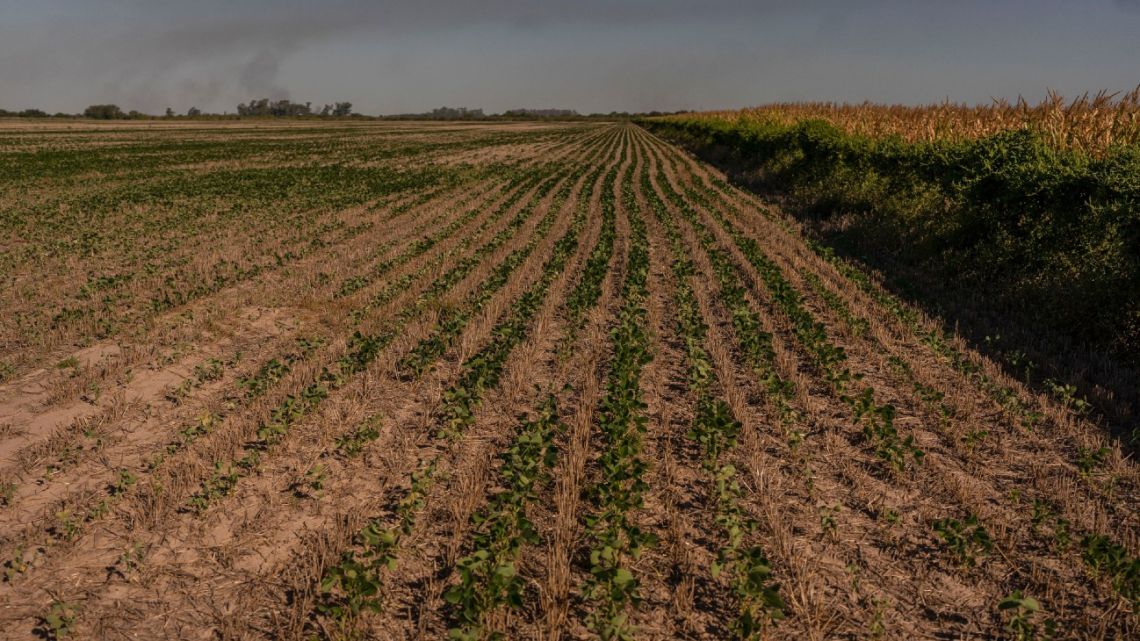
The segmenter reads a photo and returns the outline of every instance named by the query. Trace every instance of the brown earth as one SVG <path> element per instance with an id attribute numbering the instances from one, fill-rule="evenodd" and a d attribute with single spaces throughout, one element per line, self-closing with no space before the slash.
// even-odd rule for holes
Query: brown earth
<path id="1" fill-rule="evenodd" d="M 474 638 L 598 639 L 608 595 L 595 576 L 596 526 L 606 477 L 602 423 L 614 402 L 615 343 L 642 225 L 649 262 L 645 298 L 632 298 L 649 353 L 638 365 L 639 471 L 644 488 L 624 517 L 656 540 L 641 554 L 620 557 L 636 585 L 636 597 L 618 606 L 630 639 L 734 639 L 749 598 L 737 590 L 735 570 L 711 571 L 729 547 L 717 481 L 736 484 L 742 544 L 763 554 L 782 605 L 762 608 L 756 639 L 1017 639 L 1001 600 L 1019 590 L 1041 606 L 1022 620 L 1031 638 L 1125 639 L 1139 634 L 1140 470 L 1099 427 L 1025 388 L 951 334 L 941 351 L 928 338 L 941 324 L 919 313 L 916 327 L 889 311 L 876 284 L 860 288 L 839 266 L 816 254 L 781 211 L 726 183 L 722 175 L 632 125 L 444 124 L 402 123 L 312 126 L 227 123 L 113 126 L 0 125 L 0 154 L 64 148 L 78 155 L 157 144 L 155 158 L 177 159 L 172 143 L 227 144 L 229 136 L 267 145 L 265 153 L 177 162 L 175 171 L 201 179 L 275 165 L 295 146 L 329 147 L 327 166 L 426 172 L 421 185 L 277 216 L 283 202 L 245 192 L 212 195 L 220 205 L 246 207 L 246 217 L 180 222 L 179 204 L 107 205 L 101 219 L 122 235 L 88 253 L 53 241 L 46 223 L 24 222 L 3 241 L 1 300 L 12 315 L 0 321 L 0 615 L 4 638 L 442 639 L 465 622 L 453 590 L 493 528 L 493 510 L 510 491 L 505 456 L 551 394 L 558 402 L 553 456 L 513 515 L 534 526 L 506 557 L 520 590 L 513 604 L 482 578 L 468 582 L 484 597 Z M 0 191 L 0 203 L 61 216 L 84 197 L 163 183 L 146 162 L 112 170 L 98 183 L 47 173 Z M 743 241 L 753 241 L 854 376 L 848 388 L 837 388 Z M 886 462 L 847 397 L 865 391 L 924 456 L 899 468 Z M 712 467 L 692 431 L 703 399 L 723 402 L 741 430 Z M 771 377 L 751 360 L 725 287 L 733 284 L 771 346 Z M 153 287 L 189 290 L 224 262 L 265 265 L 164 307 L 149 304 Z M 534 300 L 519 335 L 496 360 L 499 377 L 461 388 L 526 300 Z M 372 563 L 365 528 L 398 528 L 390 564 Z M 1092 564 L 1086 536 L 1112 542 L 1133 570 Z M 134 223 L 168 217 L 183 244 L 168 250 Z M 356 560 L 376 593 L 335 587 L 327 580 Z M 463 388 L 479 397 L 457 434 L 444 433 Z M 706 334 L 686 335 L 678 301 L 690 290 Z M 612 251 L 592 276 L 591 257 L 604 246 L 606 213 L 613 216 Z M 712 384 L 694 385 L 691 359 L 706 353 Z M 423 371 L 409 371 L 406 358 L 438 344 Z M 52 316 L 77 303 L 90 312 L 52 325 Z M 788 386 L 784 411 L 770 384 L 773 376 Z M 597 294 L 579 298 L 579 285 L 596 276 Z M 563 238 L 569 242 L 564 265 L 550 262 Z M 674 268 L 680 255 L 693 265 L 683 277 Z M 369 338 L 379 346 L 353 366 Z M 319 186 L 301 194 L 324 202 Z"/>

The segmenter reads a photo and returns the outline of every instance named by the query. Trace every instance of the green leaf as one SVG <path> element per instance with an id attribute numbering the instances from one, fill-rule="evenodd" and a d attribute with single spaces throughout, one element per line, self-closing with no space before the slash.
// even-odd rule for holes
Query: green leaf
<path id="1" fill-rule="evenodd" d="M 614 576 L 613 582 L 620 587 L 624 587 L 634 581 L 635 579 L 631 572 L 625 568 L 618 568 Z"/>

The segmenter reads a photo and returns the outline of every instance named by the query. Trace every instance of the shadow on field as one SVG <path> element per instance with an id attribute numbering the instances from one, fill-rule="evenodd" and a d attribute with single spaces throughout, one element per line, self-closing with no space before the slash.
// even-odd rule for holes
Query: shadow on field
<path id="1" fill-rule="evenodd" d="M 692 137 L 650 126 L 651 130 L 688 150 L 692 155 L 724 171 L 731 182 L 758 195 L 797 219 L 809 235 L 842 257 L 874 273 L 888 290 L 942 320 L 946 330 L 955 332 L 1031 388 L 1084 411 L 1134 454 L 1140 445 L 1140 348 L 1136 345 L 1137 324 L 1130 272 L 1064 282 L 1017 257 L 1016 251 L 998 256 L 999 248 L 1018 247 L 1019 238 L 993 238 L 984 227 L 972 231 L 962 223 L 963 212 L 954 210 L 937 189 L 925 194 L 919 180 L 902 193 L 874 172 L 860 173 L 857 164 L 831 176 L 806 176 L 803 158 L 770 158 L 762 162 L 729 145 L 695 141 Z M 1080 252 L 1058 253 L 1034 259 L 1057 262 L 1076 273 L 1090 270 L 1094 255 L 1082 266 Z M 955 223 L 932 222 L 932 213 L 942 209 Z M 972 233 L 984 236 L 967 240 L 962 236 Z M 1131 210 L 1124 212 L 1127 221 L 1136 216 Z"/>

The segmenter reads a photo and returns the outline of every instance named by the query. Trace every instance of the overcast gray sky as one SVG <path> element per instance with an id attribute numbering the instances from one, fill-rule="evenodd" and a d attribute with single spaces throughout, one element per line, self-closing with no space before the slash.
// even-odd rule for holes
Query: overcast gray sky
<path id="1" fill-rule="evenodd" d="M 443 105 L 477 107 L 492 111 L 518 107 L 569 107 L 583 112 L 733 108 L 789 99 L 921 103 L 941 101 L 987 102 L 991 96 L 1041 98 L 1050 87 L 1069 95 L 1098 89 L 1130 90 L 1140 83 L 1140 0 L 799 0 L 529 0 L 438 1 L 421 0 L 0 0 L 0 108 L 76 112 L 93 103 L 116 102 L 125 108 L 160 113 L 167 105 L 182 113 L 193 104 L 208 111 L 234 110 L 237 102 L 264 96 L 322 103 L 349 99 L 363 114 L 420 111 Z"/>

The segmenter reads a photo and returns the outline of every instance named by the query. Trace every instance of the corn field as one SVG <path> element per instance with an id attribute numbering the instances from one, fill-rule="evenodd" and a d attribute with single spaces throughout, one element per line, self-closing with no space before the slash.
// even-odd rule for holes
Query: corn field
<path id="1" fill-rule="evenodd" d="M 788 125 L 811 119 L 825 120 L 849 134 L 874 138 L 896 137 L 910 143 L 972 140 L 1015 129 L 1027 129 L 1039 132 L 1055 147 L 1100 156 L 1115 148 L 1140 143 L 1140 87 L 1126 94 L 1112 94 L 1105 92 L 1068 99 L 1052 91 L 1041 102 L 1031 103 L 1023 98 L 1011 102 L 1002 98 L 987 105 L 974 106 L 949 102 L 920 106 L 886 105 L 871 103 L 777 103 L 739 110 L 699 112 L 677 116 L 683 118 L 698 117 L 738 124 L 774 123 Z"/>

